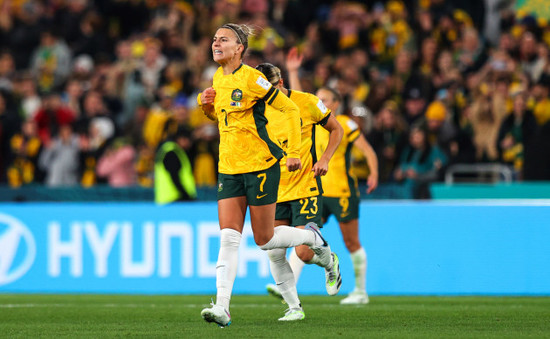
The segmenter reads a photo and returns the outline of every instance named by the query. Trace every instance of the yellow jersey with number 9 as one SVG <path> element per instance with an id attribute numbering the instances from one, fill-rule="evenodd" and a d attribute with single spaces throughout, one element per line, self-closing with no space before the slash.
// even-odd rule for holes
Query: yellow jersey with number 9
<path id="1" fill-rule="evenodd" d="M 321 182 L 319 177 L 315 178 L 313 172 L 311 171 L 314 164 L 318 159 L 314 145 L 315 139 L 316 125 L 324 126 L 329 119 L 330 111 L 322 102 L 319 98 L 312 94 L 298 91 L 289 90 L 288 96 L 298 107 L 300 111 L 301 133 L 300 158 L 302 165 L 302 169 L 294 172 L 289 172 L 286 166 L 286 157 L 281 160 L 281 173 L 278 196 L 277 202 L 285 202 L 320 195 L 322 192 Z M 286 135 L 284 132 L 284 116 L 282 117 L 270 107 L 265 111 L 269 121 L 270 128 L 284 151 L 287 145 Z"/>
<path id="2" fill-rule="evenodd" d="M 215 73 L 213 79 L 213 87 L 216 92 L 214 104 L 215 114 L 217 118 L 220 135 L 219 157 L 218 172 L 225 174 L 240 174 L 263 170 L 272 166 L 283 156 L 283 149 L 273 141 L 274 137 L 269 133 L 266 126 L 268 122 L 265 113 L 266 102 L 273 101 L 278 92 L 265 78 L 261 72 L 249 66 L 242 64 L 232 74 L 224 75 L 221 66 Z"/>
<path id="3" fill-rule="evenodd" d="M 321 178 L 323 189 L 323 196 L 330 197 L 349 197 L 353 194 L 359 196 L 359 192 L 357 188 L 357 180 L 351 170 L 351 150 L 353 146 L 353 142 L 359 137 L 360 133 L 359 127 L 350 117 L 343 115 L 339 115 L 335 117 L 344 130 L 344 134 L 340 143 L 329 163 L 329 168 L 327 174 Z M 317 127 L 317 153 L 319 156 L 323 154 L 328 144 L 329 132 L 321 128 Z"/>

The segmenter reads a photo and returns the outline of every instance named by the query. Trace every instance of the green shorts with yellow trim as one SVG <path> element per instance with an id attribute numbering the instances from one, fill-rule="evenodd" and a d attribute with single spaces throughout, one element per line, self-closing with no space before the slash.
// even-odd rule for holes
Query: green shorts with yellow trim
<path id="1" fill-rule="evenodd" d="M 326 221 L 333 214 L 336 218 L 338 222 L 346 222 L 359 218 L 359 198 L 353 195 L 349 197 L 333 198 L 335 197 L 323 197 L 322 202 L 322 218 Z"/>
<path id="2" fill-rule="evenodd" d="M 277 161 L 274 165 L 267 169 L 250 173 L 238 174 L 224 174 L 220 173 L 218 176 L 218 186 L 217 199 L 220 200 L 233 197 L 246 196 L 248 205 L 258 206 L 271 204 L 276 202 L 277 198 L 280 176 L 280 166 Z"/>
<path id="3" fill-rule="evenodd" d="M 277 202 L 275 218 L 277 220 L 290 220 L 290 226 L 303 226 L 310 222 L 315 222 L 320 228 L 322 223 L 321 214 L 322 195 L 310 197 L 286 202 L 278 203 Z"/>

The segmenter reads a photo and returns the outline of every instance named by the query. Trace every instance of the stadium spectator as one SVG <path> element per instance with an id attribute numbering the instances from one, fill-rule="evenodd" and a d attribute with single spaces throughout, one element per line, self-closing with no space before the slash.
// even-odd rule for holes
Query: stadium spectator
<path id="1" fill-rule="evenodd" d="M 368 139 L 379 159 L 379 178 L 380 182 L 388 182 L 393 180 L 393 173 L 395 170 L 402 150 L 406 142 L 407 132 L 407 125 L 398 111 L 398 107 L 395 103 L 390 101 L 385 103 L 381 111 L 377 113 L 373 130 L 368 135 Z"/>
<path id="2" fill-rule="evenodd" d="M 447 108 L 446 116 L 457 132 L 451 162 L 495 161 L 510 164 L 499 158 L 496 139 L 501 122 L 513 111 L 513 100 L 509 91 L 516 92 L 519 85 L 525 93 L 525 109 L 532 112 L 537 122 L 533 130 L 539 143 L 544 144 L 544 130 L 550 115 L 548 86 L 550 27 L 540 13 L 517 11 L 518 4 L 506 2 L 432 0 L 418 1 L 343 2 L 339 1 L 262 1 L 218 0 L 205 2 L 165 1 L 25 1 L 3 1 L 0 6 L 0 87 L 8 110 L 23 120 L 32 119 L 52 92 L 66 91 L 62 94 L 63 105 L 73 111 L 78 123 L 74 129 L 83 136 L 89 132 L 90 93 L 97 93 L 103 103 L 102 113 L 115 121 L 115 135 L 130 138 L 136 146 L 142 177 L 152 179 L 152 156 L 154 149 L 144 150 L 149 141 L 139 132 L 145 119 L 144 107 L 149 107 L 164 86 L 172 88 L 174 96 L 196 97 L 200 88 L 208 88 L 216 67 L 208 56 L 212 35 L 221 24 L 228 21 L 253 23 L 265 28 L 254 38 L 257 50 L 246 59 L 253 65 L 266 61 L 283 65 L 286 47 L 297 46 L 303 58 L 299 79 L 304 90 L 312 92 L 323 86 L 337 86 L 344 94 L 343 114 L 352 115 L 352 108 L 364 105 L 373 112 L 379 112 L 387 99 L 394 100 L 408 127 L 425 119 L 427 104 L 440 99 Z M 194 107 L 190 107 L 196 154 L 194 169 L 198 185 L 215 185 L 218 138 L 215 128 L 196 117 Z M 155 125 L 148 135 L 158 135 L 157 145 L 166 139 L 165 124 Z M 87 173 L 94 173 L 97 163 L 89 162 Z M 6 147 L 7 158 L 14 158 L 13 149 Z M 441 90 L 447 90 L 446 100 L 437 97 Z M 470 153 L 471 144 L 475 145 L 475 160 Z M 18 125 L 13 133 L 20 134 L 22 128 Z M 534 152 L 533 157 L 540 157 L 542 153 Z M 137 181 L 153 185 L 150 180 Z M 73 55 L 78 61 L 70 63 Z"/>
<path id="3" fill-rule="evenodd" d="M 54 29 L 50 28 L 41 32 L 40 44 L 33 52 L 31 60 L 31 66 L 32 74 L 36 79 L 39 92 L 49 92 L 59 90 L 70 74 L 71 60 L 71 51 L 64 41 L 60 39 Z"/>
<path id="4" fill-rule="evenodd" d="M 61 94 L 63 104 L 75 114 L 76 119 L 82 115 L 82 110 L 81 103 L 84 93 L 84 91 L 81 82 L 75 79 L 71 79 L 66 82 L 65 91 Z"/>
<path id="5" fill-rule="evenodd" d="M 79 180 L 79 163 L 80 147 L 78 138 L 73 132 L 72 127 L 68 124 L 64 124 L 59 127 L 59 134 L 45 149 L 40 155 L 39 160 L 39 165 L 46 173 L 45 184 L 51 187 L 68 186 L 73 186 L 78 184 Z"/>
<path id="6" fill-rule="evenodd" d="M 403 117 L 409 126 L 413 124 L 419 120 L 422 120 L 429 96 L 428 91 L 424 90 L 419 83 L 416 83 L 416 80 L 409 80 L 405 86 L 403 113 Z"/>
<path id="7" fill-rule="evenodd" d="M 154 150 L 158 147 L 159 143 L 167 137 L 167 129 L 169 126 L 167 123 L 171 118 L 173 114 L 172 110 L 173 108 L 173 103 L 176 92 L 168 86 L 165 86 L 158 91 L 159 100 L 152 105 L 145 119 L 143 127 L 143 139 L 147 145 Z M 172 134 L 176 130 L 171 130 Z"/>
<path id="8" fill-rule="evenodd" d="M 4 50 L 6 51 L 0 51 L 0 91 L 11 92 L 13 91 L 14 84 L 15 78 L 15 65 L 14 61 L 13 56 L 10 51 Z"/>
<path id="9" fill-rule="evenodd" d="M 499 154 L 497 146 L 498 133 L 503 119 L 508 114 L 506 106 L 508 98 L 508 80 L 505 78 L 498 78 L 492 86 L 485 83 L 474 91 L 472 98 L 473 101 L 466 110 L 467 117 L 472 127 L 473 134 L 472 138 L 476 151 L 476 161 L 483 162 L 495 162 L 499 160 Z"/>
<path id="10" fill-rule="evenodd" d="M 93 4 L 90 0 L 75 0 L 71 1 L 62 2 L 54 14 L 54 22 L 58 23 L 59 27 L 63 28 L 62 33 L 65 40 L 73 49 L 79 40 L 84 35 L 82 30 L 81 30 L 86 17 L 92 8 Z M 84 26 L 88 26 L 87 22 Z"/>
<path id="11" fill-rule="evenodd" d="M 138 68 L 141 74 L 141 79 L 145 87 L 146 93 L 149 95 L 153 95 L 159 86 L 162 72 L 168 63 L 167 59 L 162 53 L 162 48 L 161 43 L 158 39 L 152 38 L 147 38 L 143 40 L 144 48 L 144 52 L 142 61 L 139 64 Z"/>
<path id="12" fill-rule="evenodd" d="M 170 139 L 160 145 L 155 158 L 155 172 L 154 176 L 155 202 L 159 204 L 165 204 L 180 201 L 186 201 L 195 200 L 197 197 L 196 187 L 191 162 L 187 152 L 191 151 L 192 142 L 191 130 L 182 126 L 176 132 Z"/>
<path id="13" fill-rule="evenodd" d="M 96 91 L 89 91 L 84 95 L 83 100 L 82 109 L 81 113 L 75 122 L 75 131 L 80 134 L 88 133 L 90 129 L 90 124 L 92 119 L 96 117 L 110 117 L 110 112 L 108 112 L 107 108 L 100 93 Z"/>
<path id="14" fill-rule="evenodd" d="M 38 133 L 42 141 L 46 146 L 50 144 L 52 137 L 57 136 L 59 131 L 59 128 L 64 125 L 71 124 L 75 119 L 75 115 L 68 107 L 64 106 L 61 100 L 61 96 L 57 93 L 53 92 L 44 96 L 42 107 L 37 112 L 33 119 L 37 123 Z"/>
<path id="15" fill-rule="evenodd" d="M 529 147 L 529 143 L 536 132 L 537 128 L 536 121 L 531 111 L 527 110 L 526 104 L 525 93 L 519 92 L 513 99 L 513 112 L 503 120 L 499 130 L 498 141 L 498 146 L 500 154 L 500 158 L 504 163 L 512 165 L 520 176 L 523 168 L 524 154 L 524 148 Z"/>
<path id="16" fill-rule="evenodd" d="M 432 146 L 436 146 L 440 149 L 445 152 L 449 158 L 452 154 L 456 154 L 457 150 L 456 139 L 457 131 L 455 126 L 450 119 L 448 112 L 449 109 L 445 106 L 443 102 L 436 100 L 428 105 L 425 115 L 427 130 L 427 137 L 429 142 Z"/>
<path id="17" fill-rule="evenodd" d="M 462 34 L 461 48 L 457 50 L 458 54 L 457 56 L 458 64 L 457 64 L 459 71 L 465 73 L 476 72 L 481 69 L 481 68 L 488 58 L 485 47 L 481 41 L 480 42 L 479 33 L 473 28 L 467 28 Z"/>
<path id="18" fill-rule="evenodd" d="M 394 173 L 395 180 L 402 183 L 406 187 L 411 189 L 414 198 L 421 199 L 425 199 L 429 198 L 429 191 L 426 185 L 438 179 L 439 171 L 447 162 L 447 157 L 441 149 L 436 145 L 429 144 L 427 133 L 424 126 L 419 125 L 415 125 L 411 127 L 408 144 L 404 149 L 397 167 Z"/>
<path id="19" fill-rule="evenodd" d="M 122 138 L 114 140 L 99 159 L 97 165 L 97 175 L 100 177 L 107 177 L 108 183 L 111 187 L 126 187 L 134 185 L 136 182 L 136 176 L 134 164 L 136 153 L 132 145 Z"/>
<path id="20" fill-rule="evenodd" d="M 22 112 L 22 118 L 27 119 L 34 118 L 37 111 L 41 108 L 43 99 L 46 95 L 39 96 L 35 82 L 31 75 L 27 73 L 21 73 L 16 76 L 14 84 L 14 88 L 13 93 L 14 97 L 19 98 L 18 111 Z"/>
<path id="21" fill-rule="evenodd" d="M 18 132 L 21 122 L 19 117 L 16 112 L 9 108 L 6 99 L 6 95 L 0 92 L 0 183 L 6 183 L 6 170 L 8 165 L 11 161 L 13 155 L 10 149 L 10 141 L 14 134 Z"/>
<path id="22" fill-rule="evenodd" d="M 39 137 L 36 122 L 31 119 L 24 122 L 20 133 L 15 134 L 10 141 L 10 145 L 14 156 L 7 171 L 8 183 L 11 187 L 17 187 L 33 183 L 40 183 L 43 179 L 43 172 L 38 165 L 38 158 L 43 146 L 42 142 Z"/>
<path id="23" fill-rule="evenodd" d="M 41 3 L 34 1 L 20 2 L 17 4 L 11 1 L 3 1 L 0 10 L 0 37 L 1 47 L 8 48 L 12 51 L 17 70 L 29 69 L 31 57 L 31 53 L 38 45 L 40 41 L 40 35 L 44 27 L 43 22 L 45 18 L 44 8 Z"/>

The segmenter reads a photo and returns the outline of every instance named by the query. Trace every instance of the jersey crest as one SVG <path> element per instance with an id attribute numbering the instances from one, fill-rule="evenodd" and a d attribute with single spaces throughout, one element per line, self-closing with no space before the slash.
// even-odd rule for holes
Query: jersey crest
<path id="1" fill-rule="evenodd" d="M 231 99 L 234 101 L 241 101 L 243 97 L 243 93 L 240 89 L 236 89 L 232 91 L 231 95 Z"/>

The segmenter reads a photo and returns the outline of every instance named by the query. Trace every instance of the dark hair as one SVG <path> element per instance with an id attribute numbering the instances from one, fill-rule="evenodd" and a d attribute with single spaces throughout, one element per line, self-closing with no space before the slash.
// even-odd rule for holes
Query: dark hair
<path id="1" fill-rule="evenodd" d="M 411 126 L 409 133 L 409 137 L 416 130 L 422 132 L 424 135 L 424 139 L 422 152 L 420 157 L 418 161 L 421 164 L 425 163 L 428 159 L 429 156 L 432 151 L 432 147 L 428 139 L 427 131 L 426 127 L 422 124 L 418 124 Z M 406 159 L 407 162 L 410 162 L 416 150 L 412 147 L 410 147 L 409 152 Z"/>
<path id="2" fill-rule="evenodd" d="M 263 73 L 268 81 L 274 86 L 276 86 L 281 78 L 281 72 L 279 68 L 270 63 L 262 63 L 257 66 L 256 69 Z"/>
<path id="3" fill-rule="evenodd" d="M 330 92 L 333 96 L 333 100 L 337 102 L 342 102 L 342 98 L 339 92 L 336 90 L 330 87 L 326 86 L 323 86 L 317 90 L 325 90 Z"/>
<path id="4" fill-rule="evenodd" d="M 253 29 L 245 24 L 240 24 L 228 23 L 223 25 L 219 28 L 224 28 L 232 30 L 235 34 L 237 38 L 237 42 L 243 45 L 244 48 L 242 53 L 241 54 L 241 59 L 244 55 L 244 54 L 248 48 L 248 37 L 252 35 L 253 35 Z"/>

